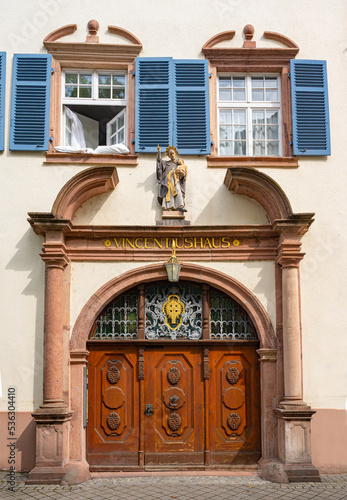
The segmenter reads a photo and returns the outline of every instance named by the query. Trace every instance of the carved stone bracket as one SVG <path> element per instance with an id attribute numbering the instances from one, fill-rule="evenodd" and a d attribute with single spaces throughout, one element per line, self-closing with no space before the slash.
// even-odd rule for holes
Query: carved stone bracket
<path id="1" fill-rule="evenodd" d="M 264 361 L 271 362 L 276 362 L 277 360 L 277 349 L 271 349 L 261 348 L 263 349 L 258 349 L 256 352 L 258 353 L 260 362 L 266 362 Z"/>

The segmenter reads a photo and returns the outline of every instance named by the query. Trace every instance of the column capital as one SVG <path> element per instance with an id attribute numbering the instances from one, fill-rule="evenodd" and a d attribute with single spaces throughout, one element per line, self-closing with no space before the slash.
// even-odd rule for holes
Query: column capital
<path id="1" fill-rule="evenodd" d="M 83 365 L 87 365 L 88 359 L 89 351 L 83 350 L 74 350 L 70 351 L 70 365 L 76 365 L 78 364 Z"/>
<path id="2" fill-rule="evenodd" d="M 287 241 L 289 240 L 281 242 L 277 249 L 278 255 L 276 259 L 276 263 L 277 263 L 283 268 L 294 267 L 298 268 L 301 261 L 305 255 L 305 253 L 301 252 L 301 243 L 298 241 Z"/>
<path id="3" fill-rule="evenodd" d="M 68 264 L 70 261 L 67 255 L 67 249 L 63 241 L 50 240 L 43 244 L 43 251 L 40 255 L 42 259 L 45 263 L 47 268 L 58 268 L 63 270 Z"/>
<path id="4" fill-rule="evenodd" d="M 256 351 L 259 356 L 259 360 L 260 362 L 264 362 L 268 361 L 269 362 L 276 362 L 277 360 L 277 349 L 265 348 L 261 348 Z"/>

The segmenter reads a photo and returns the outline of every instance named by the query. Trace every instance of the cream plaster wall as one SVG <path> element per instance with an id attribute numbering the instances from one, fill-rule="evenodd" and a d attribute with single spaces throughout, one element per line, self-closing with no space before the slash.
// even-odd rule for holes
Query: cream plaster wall
<path id="1" fill-rule="evenodd" d="M 138 168 L 128 168 L 122 167 L 118 168 L 119 182 L 115 190 L 95 197 L 86 202 L 76 213 L 73 220 L 74 224 L 127 225 L 133 224 L 146 225 L 155 225 L 156 220 L 161 220 L 161 208 L 157 200 L 156 159 L 156 155 L 140 155 Z M 208 169 L 205 163 L 195 157 L 185 157 L 185 162 L 189 170 L 186 189 L 186 207 L 188 211 L 186 218 L 193 225 L 226 225 L 249 224 L 267 224 L 269 221 L 266 213 L 260 205 L 252 199 L 236 195 L 228 190 L 224 183 L 226 169 Z"/>
<path id="2" fill-rule="evenodd" d="M 173 4 L 155 0 L 110 3 L 87 0 L 33 0 L 1 3 L 0 18 L 2 29 L 0 35 L 0 50 L 7 51 L 7 75 L 5 133 L 5 151 L 0 158 L 1 193 L 3 221 L 1 225 L 1 340 L 1 377 L 3 394 L 11 384 L 18 387 L 18 410 L 33 410 L 41 402 L 42 386 L 43 290 L 43 265 L 38 255 L 43 241 L 31 231 L 26 221 L 27 211 L 49 211 L 57 193 L 64 183 L 84 167 L 42 165 L 44 154 L 12 153 L 8 151 L 9 121 L 12 57 L 14 52 L 45 52 L 41 41 L 52 30 L 70 23 L 78 23 L 79 30 L 65 40 L 85 41 L 87 22 L 94 17 L 100 22 L 100 39 L 111 43 L 119 38 L 106 33 L 108 24 L 124 27 L 139 37 L 145 47 L 142 56 L 171 56 L 175 58 L 202 58 L 201 47 L 212 35 L 231 29 L 238 31 L 233 46 L 242 46 L 242 30 L 246 23 L 252 23 L 256 30 L 255 39 L 261 44 L 261 35 L 265 29 L 285 34 L 300 46 L 299 58 L 327 59 L 332 140 L 332 157 L 301 159 L 298 169 L 261 169 L 279 183 L 288 196 L 295 212 L 316 212 L 316 221 L 303 239 L 303 247 L 307 255 L 302 264 L 302 290 L 304 393 L 306 401 L 317 408 L 345 408 L 347 395 L 347 339 L 344 326 L 347 322 L 345 274 L 347 265 L 346 243 L 347 238 L 345 193 L 347 176 L 345 149 L 347 100 L 342 88 L 347 76 L 347 40 L 345 27 L 347 23 L 347 3 L 340 0 L 318 0 L 314 2 L 266 0 L 218 0 L 211 2 L 196 0 L 177 0 Z M 153 224 L 158 214 L 155 197 L 154 170 L 155 156 L 142 156 L 137 168 L 119 168 L 120 183 L 115 192 L 92 199 L 76 215 L 76 222 L 123 224 Z M 187 195 L 188 217 L 194 224 L 264 223 L 266 217 L 256 204 L 226 192 L 223 183 L 225 169 L 207 169 L 204 159 L 186 158 L 190 170 Z M 72 324 L 86 299 L 109 278 L 139 264 L 90 264 L 74 263 Z M 217 264 L 252 288 L 273 316 L 273 273 L 269 263 L 241 265 L 237 263 Z M 3 400 L 0 409 L 7 407 Z"/>

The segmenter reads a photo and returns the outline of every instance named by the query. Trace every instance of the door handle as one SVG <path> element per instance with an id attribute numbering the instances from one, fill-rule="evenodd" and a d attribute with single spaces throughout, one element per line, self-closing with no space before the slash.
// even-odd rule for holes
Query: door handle
<path id="1" fill-rule="evenodd" d="M 144 413 L 146 416 L 150 416 L 153 415 L 154 411 L 157 408 L 153 408 L 153 405 L 151 404 L 146 404 Z"/>

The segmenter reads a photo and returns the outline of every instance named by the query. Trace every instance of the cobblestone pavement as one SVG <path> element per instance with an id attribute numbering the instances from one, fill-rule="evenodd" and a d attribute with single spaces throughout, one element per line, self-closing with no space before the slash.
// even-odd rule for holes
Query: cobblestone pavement
<path id="1" fill-rule="evenodd" d="M 17 484 L 14 492 L 8 491 L 8 480 L 6 473 L 0 472 L 0 498 L 5 500 L 10 499 L 26 500 L 35 499 L 56 499 L 107 500 L 111 499 L 120 500 L 158 500 L 162 499 L 193 500 L 263 500 L 347 500 L 347 474 L 333 475 L 322 475 L 322 483 L 306 483 L 276 484 L 262 480 L 257 476 L 172 476 L 128 477 L 93 479 L 83 484 L 72 486 L 59 486 L 53 485 L 37 486 L 25 484 L 26 475 L 17 474 Z"/>

